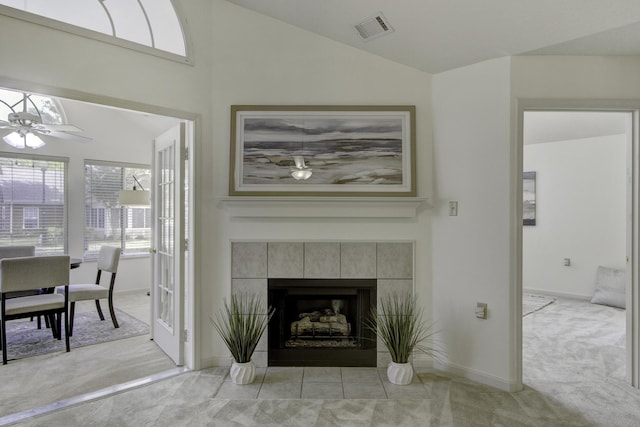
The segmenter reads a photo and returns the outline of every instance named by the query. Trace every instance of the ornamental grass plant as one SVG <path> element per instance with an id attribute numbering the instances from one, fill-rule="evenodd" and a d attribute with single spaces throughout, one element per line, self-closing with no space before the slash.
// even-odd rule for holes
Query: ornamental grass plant
<path id="1" fill-rule="evenodd" d="M 249 363 L 259 341 L 275 311 L 274 307 L 267 307 L 261 297 L 251 293 L 241 292 L 232 294 L 230 302 L 225 301 L 224 308 L 218 311 L 215 318 L 210 319 L 231 353 L 236 363 Z"/>
<path id="2" fill-rule="evenodd" d="M 426 323 L 423 319 L 423 311 L 417 307 L 416 299 L 409 293 L 391 293 L 380 299 L 378 308 L 372 307 L 370 317 L 366 319 L 367 327 L 373 331 L 384 344 L 388 350 L 394 363 L 408 363 L 413 351 L 419 351 L 435 357 L 436 350 L 432 347 L 426 345 L 426 341 L 434 336 L 433 326 Z"/>

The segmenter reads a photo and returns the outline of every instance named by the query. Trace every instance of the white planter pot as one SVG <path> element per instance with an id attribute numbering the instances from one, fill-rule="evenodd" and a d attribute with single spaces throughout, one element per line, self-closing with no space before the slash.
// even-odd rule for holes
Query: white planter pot
<path id="1" fill-rule="evenodd" d="M 407 385 L 411 383 L 413 378 L 413 369 L 411 363 L 400 363 L 390 362 L 387 371 L 387 375 L 390 382 L 397 385 Z"/>
<path id="2" fill-rule="evenodd" d="M 230 371 L 230 376 L 234 384 L 249 384 L 253 382 L 255 377 L 255 364 L 251 361 L 244 363 L 238 363 L 234 361 L 231 366 Z"/>

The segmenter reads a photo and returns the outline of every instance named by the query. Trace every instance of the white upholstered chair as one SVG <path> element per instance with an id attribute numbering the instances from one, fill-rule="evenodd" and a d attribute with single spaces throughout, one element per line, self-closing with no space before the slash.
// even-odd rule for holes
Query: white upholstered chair
<path id="1" fill-rule="evenodd" d="M 35 254 L 35 246 L 21 245 L 13 245 L 9 246 L 0 246 L 0 259 L 6 258 L 34 256 Z"/>
<path id="2" fill-rule="evenodd" d="M 113 292 L 115 281 L 121 250 L 120 248 L 111 246 L 101 246 L 97 261 L 97 275 L 95 284 L 69 284 L 70 320 L 69 334 L 73 336 L 73 331 L 75 308 L 75 303 L 79 301 L 94 300 L 98 314 L 101 320 L 105 320 L 100 304 L 100 299 L 108 299 L 109 309 L 114 328 L 119 328 L 115 313 L 113 302 Z M 103 286 L 100 283 L 102 271 L 111 273 L 109 287 Z M 58 288 L 57 292 L 61 293 L 64 292 L 64 288 Z"/>
<path id="3" fill-rule="evenodd" d="M 0 347 L 3 351 L 3 364 L 7 363 L 7 339 L 6 321 L 42 315 L 50 318 L 54 337 L 61 340 L 62 330 L 61 318 L 64 313 L 64 325 L 66 352 L 70 351 L 69 339 L 68 310 L 69 295 L 68 291 L 69 275 L 69 256 L 63 255 L 56 256 L 35 256 L 0 259 Z M 7 297 L 18 293 L 56 286 L 60 287 L 61 293 L 40 293 L 33 295 Z"/>
<path id="4" fill-rule="evenodd" d="M 12 245 L 10 246 L 0 246 L 0 259 L 9 258 L 20 257 L 35 256 L 35 246 L 19 245 Z M 34 290 L 30 291 L 19 292 L 12 295 L 14 296 L 23 296 L 36 294 L 40 293 L 39 290 Z M 7 297 L 11 297 L 8 294 Z"/>
<path id="5" fill-rule="evenodd" d="M 0 246 L 0 259 L 9 258 L 20 257 L 35 256 L 35 246 L 23 245 L 9 245 L 5 246 Z M 41 290 L 35 290 L 23 291 L 10 294 L 7 294 L 7 298 L 10 298 L 20 296 L 35 295 L 41 293 Z M 38 329 L 42 328 L 41 327 L 41 320 L 40 316 L 37 316 L 38 323 Z M 45 320 L 47 321 L 47 327 L 48 325 L 48 316 Z"/>

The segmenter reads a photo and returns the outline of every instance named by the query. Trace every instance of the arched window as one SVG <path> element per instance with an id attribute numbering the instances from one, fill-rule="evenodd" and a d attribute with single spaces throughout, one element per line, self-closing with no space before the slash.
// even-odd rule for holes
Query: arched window
<path id="1" fill-rule="evenodd" d="M 25 94 L 0 88 L 0 120 L 7 121 L 9 113 L 22 112 L 24 109 L 24 102 L 26 99 L 26 112 L 39 116 L 44 124 L 62 124 L 66 122 L 66 118 L 62 107 L 58 101 L 49 97 L 32 94 Z"/>
<path id="2" fill-rule="evenodd" d="M 0 0 L 0 13 L 39 24 L 67 31 L 149 53 L 188 63 L 185 38 L 176 10 L 171 0 Z"/>

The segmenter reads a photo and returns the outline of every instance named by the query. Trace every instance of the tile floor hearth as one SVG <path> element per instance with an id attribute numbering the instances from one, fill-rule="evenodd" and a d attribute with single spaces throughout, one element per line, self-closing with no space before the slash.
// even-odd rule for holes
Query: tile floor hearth
<path id="1" fill-rule="evenodd" d="M 413 382 L 407 386 L 398 386 L 390 383 L 387 378 L 385 368 L 351 367 L 271 367 L 257 369 L 254 383 L 241 386 L 232 383 L 226 372 L 228 368 L 211 369 L 211 373 L 221 375 L 225 378 L 213 397 L 217 399 L 385 399 L 422 398 L 427 396 L 427 387 L 421 380 L 419 375 L 414 376 Z"/>

